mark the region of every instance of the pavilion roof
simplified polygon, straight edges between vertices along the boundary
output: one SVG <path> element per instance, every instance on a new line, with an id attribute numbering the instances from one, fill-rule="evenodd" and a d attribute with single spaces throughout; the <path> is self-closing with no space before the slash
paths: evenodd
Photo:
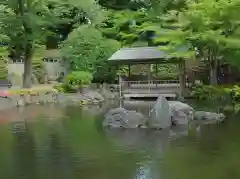
<path id="1" fill-rule="evenodd" d="M 167 53 L 167 52 L 161 50 L 160 47 L 134 47 L 132 48 L 122 48 L 113 54 L 108 60 L 117 63 L 130 64 L 134 63 L 136 64 L 140 64 L 149 63 L 147 64 L 154 63 L 175 63 L 179 62 L 180 59 L 175 57 L 169 57 Z"/>

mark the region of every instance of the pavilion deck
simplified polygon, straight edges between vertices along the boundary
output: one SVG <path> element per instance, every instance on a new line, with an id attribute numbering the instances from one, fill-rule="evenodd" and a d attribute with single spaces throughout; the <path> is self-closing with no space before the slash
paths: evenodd
<path id="1" fill-rule="evenodd" d="M 117 65 L 128 65 L 128 77 L 132 76 L 131 75 L 131 65 L 144 64 L 148 65 L 147 80 L 129 81 L 119 76 L 119 89 L 120 97 L 127 98 L 147 98 L 158 97 L 159 95 L 163 95 L 166 97 L 173 98 L 177 96 L 183 96 L 186 91 L 187 87 L 185 71 L 185 59 L 181 58 L 174 57 L 170 57 L 165 51 L 161 51 L 159 47 L 137 47 L 133 48 L 123 48 L 114 53 L 109 59 L 109 61 L 114 63 Z M 157 64 L 170 63 L 177 64 L 179 68 L 179 80 L 156 80 L 152 79 L 151 70 L 151 64 L 155 64 L 156 68 L 156 75 L 158 74 L 157 69 L 158 71 Z"/>
<path id="2" fill-rule="evenodd" d="M 123 96 L 125 98 L 156 98 L 160 95 L 162 95 L 166 97 L 167 98 L 176 98 L 180 93 L 180 85 L 178 80 L 154 80 L 150 81 L 123 81 L 120 83 L 121 89 L 121 96 Z"/>

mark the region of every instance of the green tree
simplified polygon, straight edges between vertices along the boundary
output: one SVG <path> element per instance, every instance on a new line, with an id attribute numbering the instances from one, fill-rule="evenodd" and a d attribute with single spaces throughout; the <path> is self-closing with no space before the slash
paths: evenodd
<path id="1" fill-rule="evenodd" d="M 229 1 L 221 0 L 217 1 L 213 0 L 209 0 L 191 1 L 191 0 L 174 9 L 172 5 L 172 10 L 165 13 L 159 12 L 158 19 L 159 21 L 155 23 L 145 23 L 143 30 L 154 30 L 156 33 L 155 43 L 162 45 L 161 50 L 166 50 L 170 56 L 178 57 L 191 58 L 195 56 L 206 64 L 205 66 L 210 68 L 209 69 L 210 84 L 217 84 L 217 69 L 218 65 L 228 60 L 228 62 L 233 62 L 239 66 L 238 60 L 239 56 L 239 26 L 239 19 L 238 15 L 240 0 L 235 0 Z M 156 8 L 158 4 L 156 3 Z"/>
<path id="2" fill-rule="evenodd" d="M 77 8 L 82 9 L 87 14 L 89 14 L 89 21 L 93 23 L 97 19 L 100 17 L 99 13 L 101 9 L 99 7 L 94 0 L 83 1 L 77 1 L 77 2 L 70 0 L 66 1 L 60 0 L 41 0 L 37 1 L 31 0 L 7 0 L 4 4 L 0 6 L 0 32 L 7 38 L 8 42 L 10 48 L 14 47 L 14 50 L 17 52 L 18 56 L 23 56 L 24 60 L 24 68 L 23 87 L 27 88 L 31 87 L 32 67 L 32 58 L 34 53 L 35 45 L 38 43 L 44 43 L 46 37 L 49 33 L 48 28 L 55 24 L 55 23 L 59 24 L 59 20 L 66 20 L 64 19 L 58 19 L 56 12 L 60 12 L 60 10 L 56 11 L 57 5 L 53 11 L 50 5 L 51 4 L 61 3 L 65 2 L 66 6 L 72 4 Z"/>
<path id="3" fill-rule="evenodd" d="M 107 8 L 113 9 L 116 10 L 123 10 L 127 9 L 136 10 L 140 8 L 147 7 L 150 5 L 149 2 L 150 1 L 134 0 L 99 0 L 99 4 Z"/>
<path id="4" fill-rule="evenodd" d="M 63 42 L 61 49 L 62 54 L 68 61 L 69 59 L 70 65 L 72 70 L 83 71 L 88 71 L 92 73 L 95 79 L 100 80 L 106 80 L 111 77 L 111 79 L 115 77 L 116 70 L 110 70 L 110 65 L 107 60 L 115 51 L 119 49 L 119 43 L 116 41 L 107 39 L 103 37 L 101 32 L 92 26 L 86 26 L 82 26 L 76 29 L 71 33 L 69 35 L 67 40 Z"/>
<path id="5" fill-rule="evenodd" d="M 161 24 L 161 22 L 157 16 L 151 13 L 146 9 L 141 9 L 137 11 L 126 10 L 115 12 L 114 11 L 108 15 L 101 27 L 104 36 L 108 38 L 114 39 L 120 42 L 122 46 L 152 46 L 156 45 L 153 40 L 155 36 L 156 32 L 159 28 Z"/>
<path id="6" fill-rule="evenodd" d="M 227 1 L 223 0 L 216 1 L 214 0 L 201 0 L 196 2 L 192 1 L 189 2 L 186 9 L 178 15 L 178 21 L 181 25 L 181 34 L 178 38 L 179 42 L 187 40 L 191 45 L 197 56 L 204 60 L 210 69 L 210 84 L 217 84 L 217 66 L 227 57 L 233 59 L 237 56 L 240 48 L 239 33 L 239 18 L 238 14 L 240 9 L 240 1 L 238 0 Z"/>

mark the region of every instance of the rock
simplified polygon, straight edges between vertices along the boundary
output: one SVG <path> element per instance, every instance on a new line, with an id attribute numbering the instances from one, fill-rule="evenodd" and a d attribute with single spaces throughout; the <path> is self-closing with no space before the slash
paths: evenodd
<path id="1" fill-rule="evenodd" d="M 45 99 L 46 103 L 54 103 L 55 99 L 54 98 L 56 97 L 54 97 L 52 92 L 46 92 L 45 95 Z"/>
<path id="2" fill-rule="evenodd" d="M 188 125 L 186 124 L 190 123 L 188 122 L 193 120 L 193 115 L 194 111 L 192 107 L 187 104 L 183 103 L 179 101 L 169 101 L 169 103 L 171 110 L 172 123 L 176 125 Z"/>
<path id="3" fill-rule="evenodd" d="M 95 91 L 89 90 L 83 93 L 83 97 L 88 98 L 86 99 L 91 100 L 104 101 L 104 100 L 103 96 L 99 93 Z"/>
<path id="4" fill-rule="evenodd" d="M 30 94 L 26 94 L 24 95 L 25 105 L 27 105 L 31 104 L 31 98 Z"/>
<path id="5" fill-rule="evenodd" d="M 18 98 L 17 101 L 17 106 L 25 106 L 25 102 L 24 98 Z"/>
<path id="6" fill-rule="evenodd" d="M 123 108 L 117 108 L 110 110 L 105 116 L 105 120 L 104 118 L 103 125 L 104 127 L 119 128 L 137 128 L 145 125 L 146 121 L 145 117 L 141 114 L 135 111 L 130 111 Z"/>
<path id="7" fill-rule="evenodd" d="M 160 129 L 167 128 L 171 126 L 171 111 L 170 106 L 167 100 L 164 96 L 159 96 L 156 103 L 155 104 L 152 111 L 151 110 L 151 115 L 148 124 L 150 128 L 156 128 Z"/>
<path id="8" fill-rule="evenodd" d="M 16 100 L 12 99 L 7 97 L 8 98 L 2 97 L 0 97 L 0 110 L 2 110 L 12 108 L 16 106 Z"/>
<path id="9" fill-rule="evenodd" d="M 34 104 L 39 104 L 39 95 L 37 94 L 30 94 L 31 98 L 31 103 Z"/>
<path id="10" fill-rule="evenodd" d="M 194 114 L 194 118 L 197 120 L 203 120 L 207 122 L 221 122 L 225 119 L 225 115 L 222 113 L 204 112 L 206 111 L 195 111 Z"/>
<path id="11" fill-rule="evenodd" d="M 116 97 L 116 95 L 111 91 L 104 88 L 101 90 L 101 92 L 102 96 L 106 99 L 115 99 Z"/>

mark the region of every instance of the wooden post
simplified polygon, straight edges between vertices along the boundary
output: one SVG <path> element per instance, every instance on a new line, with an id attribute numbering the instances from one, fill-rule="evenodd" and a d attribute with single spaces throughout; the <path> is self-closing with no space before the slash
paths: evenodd
<path id="1" fill-rule="evenodd" d="M 128 64 L 128 77 L 132 76 L 131 75 L 131 66 L 132 65 Z"/>
<path id="2" fill-rule="evenodd" d="M 158 64 L 156 62 L 156 90 L 158 85 L 157 82 L 157 81 L 158 77 L 157 79 L 158 75 Z"/>
<path id="3" fill-rule="evenodd" d="M 151 64 L 148 64 L 148 81 L 149 91 L 150 93 L 150 89 L 151 79 Z"/>
<path id="4" fill-rule="evenodd" d="M 186 80 L 185 65 L 185 60 L 184 60 L 180 62 L 179 65 L 179 73 L 180 71 L 179 75 L 181 76 L 179 76 L 180 86 L 180 93 L 181 97 L 184 97 L 186 93 Z"/>
<path id="5" fill-rule="evenodd" d="M 118 74 L 117 77 L 118 77 L 119 89 L 119 97 L 121 100 L 122 96 L 122 83 L 121 74 Z M 119 65 L 117 65 L 116 68 L 117 72 L 119 69 Z"/>
<path id="6" fill-rule="evenodd" d="M 132 65 L 128 64 L 128 77 L 127 84 L 128 90 L 131 90 L 131 82 L 128 82 L 132 80 L 129 80 L 131 75 L 131 66 Z"/>
<path id="7" fill-rule="evenodd" d="M 122 81 L 120 73 L 118 76 L 119 80 L 119 96 L 121 100 L 122 97 Z"/>

